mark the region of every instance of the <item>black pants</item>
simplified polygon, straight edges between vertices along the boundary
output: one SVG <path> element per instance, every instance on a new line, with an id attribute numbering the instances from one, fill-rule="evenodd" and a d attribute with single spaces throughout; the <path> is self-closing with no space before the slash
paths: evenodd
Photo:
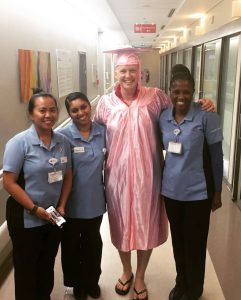
<path id="1" fill-rule="evenodd" d="M 17 228 L 15 229 L 11 228 L 10 235 L 13 245 L 13 260 L 14 266 L 15 288 L 15 296 L 16 300 L 49 300 L 54 284 L 54 268 L 55 258 L 57 253 L 60 240 L 60 230 L 57 226 L 53 226 L 52 224 L 42 226 L 28 229 L 24 228 Z"/>
<path id="2" fill-rule="evenodd" d="M 206 251 L 211 205 L 210 200 L 192 201 L 177 201 L 169 198 L 165 198 L 166 210 L 170 224 L 172 239 L 173 249 L 177 272 L 176 283 L 180 288 L 186 291 L 186 299 L 192 300 L 193 299 L 198 299 L 201 295 L 203 291 L 205 269 Z"/>
<path id="3" fill-rule="evenodd" d="M 102 243 L 100 232 L 100 227 L 103 216 L 101 216 L 91 219 L 75 219 L 69 218 L 63 228 L 61 244 L 62 254 L 62 264 L 64 279 L 64 285 L 71 287 L 79 287 L 90 290 L 98 284 L 99 279 L 101 272 Z"/>

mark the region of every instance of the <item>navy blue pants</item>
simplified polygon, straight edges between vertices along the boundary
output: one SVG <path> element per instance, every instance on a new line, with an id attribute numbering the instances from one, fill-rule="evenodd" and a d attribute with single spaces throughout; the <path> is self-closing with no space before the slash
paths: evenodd
<path id="1" fill-rule="evenodd" d="M 169 198 L 165 198 L 165 203 L 167 214 L 170 224 L 174 257 L 175 259 L 177 275 L 176 279 L 176 283 L 179 287 L 181 289 L 185 290 L 185 299 L 192 300 L 198 299 L 201 295 L 203 290 L 205 270 L 206 250 L 209 227 L 209 223 L 211 208 L 211 204 L 209 200 L 191 201 L 177 201 Z"/>
<path id="2" fill-rule="evenodd" d="M 61 242 L 62 264 L 64 279 L 64 285 L 71 287 L 79 287 L 88 291 L 95 287 L 98 283 L 101 272 L 102 244 L 103 246 L 100 232 L 100 228 L 103 216 L 101 216 L 91 219 L 78 219 L 68 218 L 66 223 L 63 229 Z"/>

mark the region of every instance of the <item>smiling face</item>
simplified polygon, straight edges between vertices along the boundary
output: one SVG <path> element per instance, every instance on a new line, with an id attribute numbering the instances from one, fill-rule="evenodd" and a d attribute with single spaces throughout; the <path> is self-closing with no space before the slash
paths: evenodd
<path id="1" fill-rule="evenodd" d="M 89 125 L 91 122 L 91 107 L 88 102 L 82 99 L 78 98 L 78 99 L 70 101 L 69 104 L 69 111 L 68 111 L 71 118 L 78 128 Z"/>
<path id="2" fill-rule="evenodd" d="M 31 113 L 30 112 L 30 117 L 35 126 L 37 131 L 39 132 L 46 131 L 51 131 L 58 118 L 58 109 L 55 101 L 50 97 L 47 96 L 43 97 L 41 96 L 37 98 L 36 99 L 34 103 L 34 107 Z"/>
<path id="3" fill-rule="evenodd" d="M 193 93 L 194 91 L 191 83 L 187 80 L 178 79 L 180 80 L 175 80 L 172 84 L 170 90 L 170 95 L 173 105 L 175 108 L 176 112 L 181 112 L 179 113 L 185 114 L 187 113 L 191 104 L 193 97 Z"/>
<path id="4" fill-rule="evenodd" d="M 117 66 L 115 70 L 115 76 L 119 83 L 122 89 L 126 90 L 127 91 L 132 91 L 136 89 L 138 83 L 139 75 L 139 69 L 138 65 L 119 65 L 121 66 Z"/>

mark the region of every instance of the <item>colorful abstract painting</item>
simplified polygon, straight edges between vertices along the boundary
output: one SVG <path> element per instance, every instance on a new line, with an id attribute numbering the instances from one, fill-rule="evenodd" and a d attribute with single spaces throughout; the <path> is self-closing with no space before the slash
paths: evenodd
<path id="1" fill-rule="evenodd" d="M 40 88 L 46 92 L 51 92 L 51 75 L 50 56 L 49 52 L 38 51 L 19 49 L 18 51 L 19 65 L 20 79 L 21 101 L 25 103 L 28 101 L 33 92 L 33 88 Z"/>

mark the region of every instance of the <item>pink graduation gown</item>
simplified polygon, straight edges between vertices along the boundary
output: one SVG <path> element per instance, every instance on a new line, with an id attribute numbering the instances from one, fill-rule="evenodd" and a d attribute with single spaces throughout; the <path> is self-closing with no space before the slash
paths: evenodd
<path id="1" fill-rule="evenodd" d="M 122 251 L 139 250 L 145 250 L 154 248 L 166 241 L 168 233 L 167 219 L 163 201 L 160 197 L 161 171 L 160 154 L 160 146 L 158 128 L 159 116 L 162 110 L 170 105 L 170 100 L 162 91 L 156 88 L 141 87 L 135 100 L 128 106 L 117 96 L 115 90 L 110 94 L 102 96 L 97 107 L 95 117 L 95 121 L 105 124 L 106 128 L 106 136 L 107 158 L 105 173 L 106 191 L 107 203 L 111 235 L 112 242 L 117 249 Z"/>

